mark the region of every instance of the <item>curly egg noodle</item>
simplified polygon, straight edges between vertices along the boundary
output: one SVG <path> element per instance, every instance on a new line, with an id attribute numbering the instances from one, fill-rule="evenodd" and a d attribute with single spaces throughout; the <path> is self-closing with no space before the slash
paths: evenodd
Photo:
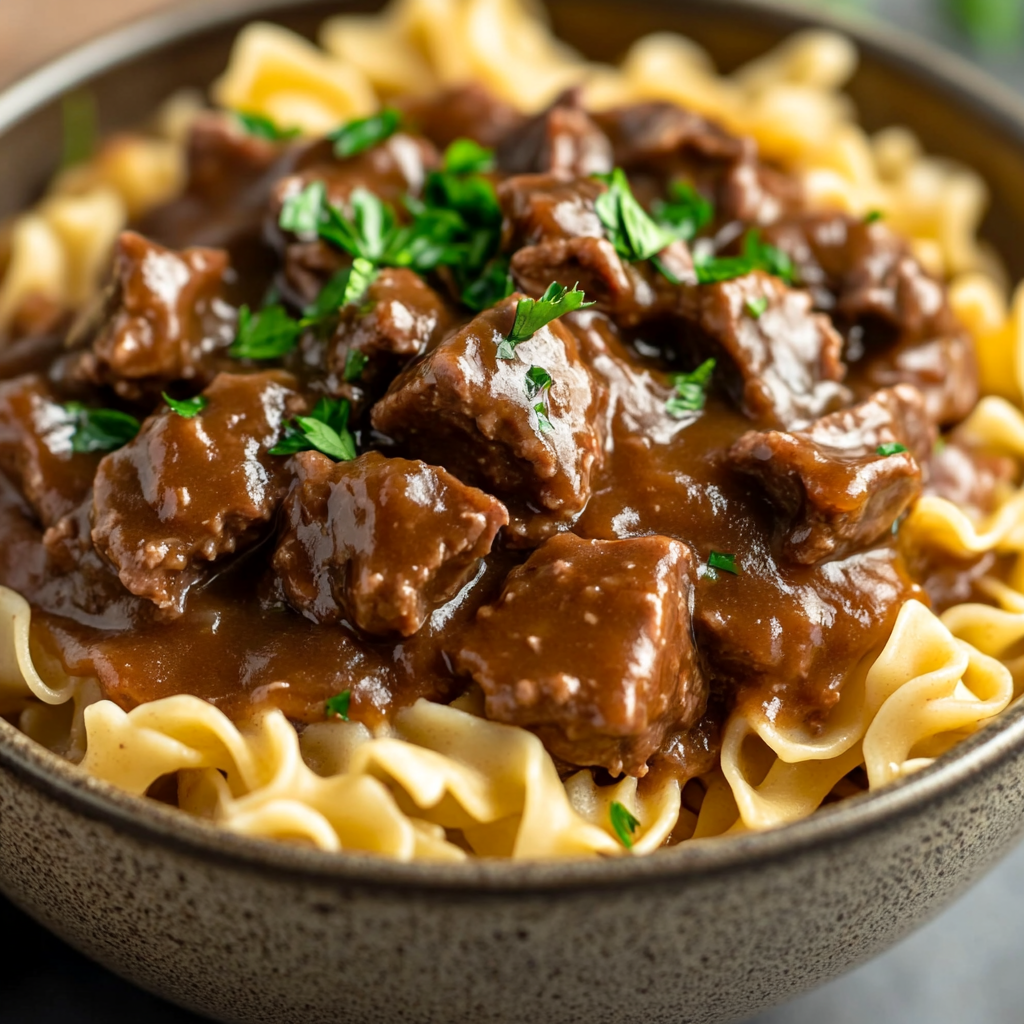
<path id="1" fill-rule="evenodd" d="M 242 835 L 303 842 L 327 851 L 363 850 L 398 859 L 460 860 L 470 855 L 521 858 L 646 854 L 669 842 L 775 827 L 809 816 L 824 802 L 859 790 L 849 776 L 861 767 L 871 790 L 920 769 L 1005 709 L 1024 689 L 1024 498 L 1023 491 L 1005 493 L 997 509 L 983 517 L 931 495 L 919 500 L 900 530 L 899 543 L 969 558 L 991 552 L 1016 560 L 1009 577 L 977 581 L 992 604 L 959 604 L 937 617 L 917 600 L 904 603 L 885 647 L 856 667 L 822 729 L 783 728 L 765 707 L 740 704 L 725 724 L 720 769 L 684 787 L 664 772 L 599 787 L 588 770 L 562 781 L 540 739 L 524 729 L 486 721 L 474 692 L 446 707 L 421 700 L 398 713 L 386 732 L 335 719 L 297 731 L 279 711 L 268 711 L 242 729 L 196 696 L 174 696 L 122 711 L 89 679 L 70 678 L 31 641 L 29 603 L 0 587 L 0 710 L 27 734 L 115 786 L 137 795 L 176 775 L 179 807 Z M 373 111 L 396 94 L 425 94 L 472 79 L 527 111 L 540 110 L 567 86 L 583 84 L 588 105 L 605 107 L 646 99 L 674 100 L 755 139 L 764 155 L 801 179 L 813 205 L 861 214 L 879 209 L 927 267 L 950 282 L 950 302 L 977 342 L 984 398 L 960 430 L 981 449 L 1024 460 L 1024 290 L 1008 302 L 999 261 L 975 238 L 987 195 L 979 177 L 962 167 L 925 156 L 911 132 L 896 127 L 868 137 L 840 90 L 856 66 L 856 51 L 846 39 L 826 32 L 806 32 L 729 76 L 718 76 L 708 56 L 687 38 L 661 32 L 638 40 L 618 67 L 591 64 L 552 36 L 538 13 L 518 0 L 399 0 L 380 15 L 344 15 L 323 26 L 320 49 L 275 25 L 252 24 L 240 34 L 228 69 L 213 89 L 216 102 L 316 134 Z M 183 185 L 185 131 L 198 103 L 178 96 L 160 113 L 156 135 L 116 137 L 87 165 L 64 173 L 38 208 L 19 217 L 2 236 L 7 255 L 0 290 L 0 332 L 31 299 L 73 311 L 94 292 L 114 240 L 127 221 L 173 196 Z M 628 850 L 616 834 L 611 811 L 617 802 L 639 822 Z"/>

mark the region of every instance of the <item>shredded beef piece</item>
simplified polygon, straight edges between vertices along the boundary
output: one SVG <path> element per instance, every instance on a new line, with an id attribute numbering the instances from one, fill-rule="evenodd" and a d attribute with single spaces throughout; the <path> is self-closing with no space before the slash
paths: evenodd
<path id="1" fill-rule="evenodd" d="M 702 358 L 710 356 L 717 358 L 716 379 L 720 379 L 749 417 L 786 428 L 803 424 L 849 400 L 849 392 L 841 383 L 845 370 L 840 358 L 842 340 L 825 315 L 812 313 L 810 295 L 786 287 L 781 281 L 760 271 L 730 280 L 683 289 L 679 295 L 679 309 L 685 329 L 683 341 Z M 749 304 L 767 300 L 765 310 L 754 316 Z"/>
<path id="2" fill-rule="evenodd" d="M 402 97 L 395 102 L 403 114 L 403 122 L 411 130 L 419 131 L 442 150 L 458 138 L 469 138 L 484 146 L 494 148 L 509 133 L 521 124 L 525 118 L 511 104 L 499 99 L 477 82 L 451 88 L 429 97 Z"/>
<path id="3" fill-rule="evenodd" d="M 727 457 L 738 470 L 755 478 L 781 514 L 783 556 L 802 565 L 839 557 L 877 542 L 921 492 L 922 469 L 930 454 L 935 434 L 920 393 L 906 384 L 879 392 L 863 403 L 818 419 L 805 430 L 786 433 L 776 431 L 748 432 L 733 445 Z M 887 444 L 903 445 L 907 450 L 886 455 L 877 450 Z"/>
<path id="4" fill-rule="evenodd" d="M 601 456 L 600 416 L 604 395 L 581 360 L 572 333 L 555 320 L 517 347 L 511 360 L 498 358 L 498 348 L 513 326 L 519 295 L 513 295 L 445 339 L 400 375 L 371 413 L 374 427 L 397 440 L 406 453 L 444 467 L 462 480 L 495 494 L 509 505 L 511 515 L 510 538 L 513 543 L 534 545 L 555 530 L 567 527 L 586 505 L 591 491 L 591 474 Z M 549 390 L 530 396 L 526 375 L 531 365 L 545 368 L 554 380 Z M 543 402 L 551 429 L 546 429 L 534 408 Z"/>
<path id="5" fill-rule="evenodd" d="M 282 533 L 272 562 L 292 607 L 318 623 L 335 623 L 347 617 L 369 634 L 410 636 L 419 630 L 432 612 L 453 598 L 469 578 L 479 559 L 488 554 L 498 530 L 509 521 L 502 503 L 479 490 L 463 484 L 441 468 L 369 452 L 350 462 L 336 464 L 317 452 L 305 452 L 296 457 L 297 483 L 285 503 Z"/>
<path id="6" fill-rule="evenodd" d="M 77 453 L 72 450 L 73 424 L 46 381 L 39 374 L 31 374 L 0 383 L 0 468 L 20 490 L 44 527 L 49 527 L 78 506 L 88 493 L 99 459 L 95 454 Z"/>
<path id="7" fill-rule="evenodd" d="M 206 385 L 226 362 L 226 350 L 236 337 L 237 311 L 224 299 L 224 279 L 229 263 L 225 251 L 197 248 L 177 252 L 158 245 L 133 232 L 125 232 L 119 238 L 115 254 L 113 282 L 92 335 L 90 347 L 74 363 L 71 376 L 90 383 L 110 386 L 124 399 L 132 401 L 155 395 L 176 381 Z"/>
<path id="8" fill-rule="evenodd" d="M 473 677 L 484 691 L 488 718 L 531 728 L 555 756 L 574 765 L 600 765 L 616 776 L 624 771 L 641 777 L 669 730 L 691 726 L 703 713 L 708 691 L 697 663 L 690 630 L 692 559 L 689 549 L 677 541 L 658 536 L 612 541 L 586 540 L 567 533 L 550 539 L 522 566 L 511 571 L 499 601 L 481 609 L 463 637 L 456 653 L 456 667 Z"/>
<path id="9" fill-rule="evenodd" d="M 497 191 L 504 215 L 503 246 L 508 252 L 545 241 L 586 237 L 604 239 L 605 229 L 594 208 L 594 200 L 607 189 L 599 180 L 584 177 L 568 181 L 551 174 L 525 174 L 506 179 L 498 185 Z"/>
<path id="10" fill-rule="evenodd" d="M 209 405 L 193 418 L 182 417 L 165 406 L 145 421 L 135 440 L 102 459 L 94 482 L 92 541 L 98 551 L 115 567 L 125 588 L 168 612 L 181 613 L 189 589 L 208 574 L 210 564 L 255 542 L 266 533 L 289 484 L 285 459 L 267 453 L 277 440 L 285 417 L 300 410 L 301 402 L 288 375 L 275 371 L 245 376 L 220 374 L 204 393 Z"/>
<path id="11" fill-rule="evenodd" d="M 970 511 L 980 516 L 995 511 L 1000 499 L 1014 483 L 1018 472 L 1015 461 L 1010 457 L 980 450 L 967 444 L 952 440 L 943 444 L 931 457 L 925 493 L 944 498 L 963 510 Z"/>

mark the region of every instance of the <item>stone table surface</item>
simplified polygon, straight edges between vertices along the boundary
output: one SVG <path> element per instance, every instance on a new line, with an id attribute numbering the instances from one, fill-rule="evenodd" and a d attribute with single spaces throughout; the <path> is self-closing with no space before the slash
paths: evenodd
<path id="1" fill-rule="evenodd" d="M 757 1016 L 750 1024 L 1023 1024 L 1024 1013 L 1024 850 L 1023 846 L 950 909 L 888 953 L 829 984 L 786 1005 Z M 187 1024 L 201 1019 L 153 998 L 100 969 L 52 937 L 11 906 L 0 899 L 0 935 L 11 939 L 0 975 L 0 1024 L 107 1024 L 114 1021 L 144 1021 L 148 1024 Z M 168 5 L 174 0 L 0 0 L 0 85 L 99 30 Z M 968 50 L 937 13 L 941 0 L 865 0 L 876 13 L 955 48 Z M 1019 51 L 988 59 L 989 68 L 1004 81 L 1024 90 L 1024 62 Z"/>

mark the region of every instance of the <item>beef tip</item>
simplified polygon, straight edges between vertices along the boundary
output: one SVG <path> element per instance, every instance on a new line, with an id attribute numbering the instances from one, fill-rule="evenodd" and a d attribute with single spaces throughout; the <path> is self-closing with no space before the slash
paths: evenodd
<path id="1" fill-rule="evenodd" d="M 497 191 L 504 217 L 503 246 L 507 252 L 549 240 L 585 237 L 604 238 L 605 229 L 594 208 L 594 200 L 607 189 L 601 181 L 591 178 L 579 178 L 568 181 L 551 174 L 525 174 L 508 178 L 499 185 Z"/>
<path id="2" fill-rule="evenodd" d="M 690 550 L 678 541 L 661 536 L 606 541 L 581 539 L 570 533 L 549 539 L 524 565 L 513 570 L 497 603 L 483 607 L 460 641 L 455 659 L 456 667 L 474 678 L 486 695 L 486 714 L 490 719 L 531 728 L 555 756 L 573 765 L 604 767 L 613 774 L 642 775 L 669 731 L 693 725 L 704 711 L 707 693 L 691 640 L 690 613 L 693 568 Z"/>
<path id="3" fill-rule="evenodd" d="M 498 166 L 508 174 L 547 173 L 567 179 L 610 172 L 614 166 L 611 142 L 580 105 L 580 89 L 573 89 L 566 92 L 547 110 L 505 135 L 497 149 Z"/>
<path id="4" fill-rule="evenodd" d="M 403 122 L 409 129 L 421 133 L 442 150 L 458 138 L 469 138 L 486 147 L 496 147 L 507 134 L 518 127 L 524 119 L 516 108 L 493 95 L 480 84 L 474 83 L 455 87 L 429 97 L 404 97 L 397 100 L 395 105 L 403 112 Z"/>
<path id="5" fill-rule="evenodd" d="M 513 295 L 455 332 L 400 374 L 372 412 L 372 426 L 397 440 L 407 453 L 444 467 L 459 478 L 498 496 L 509 505 L 511 515 L 510 540 L 532 546 L 557 529 L 567 527 L 586 506 L 591 492 L 591 475 L 603 451 L 599 425 L 605 396 L 582 361 L 573 334 L 556 320 L 517 347 L 511 359 L 498 358 L 498 347 L 511 330 L 520 295 Z M 554 381 L 548 390 L 531 395 L 526 372 L 533 366 L 544 368 Z M 535 409 L 539 404 L 544 411 L 543 419 Z"/>
<path id="6" fill-rule="evenodd" d="M 851 393 L 841 384 L 845 370 L 841 358 L 842 339 L 825 315 L 812 313 L 809 293 L 788 288 L 776 278 L 759 271 L 730 280 L 679 290 L 679 308 L 684 328 L 682 342 L 703 357 L 719 358 L 716 374 L 748 416 L 785 428 L 802 425 L 848 401 Z M 767 300 L 767 307 L 757 315 L 751 314 L 751 304 L 757 305 Z"/>
<path id="7" fill-rule="evenodd" d="M 498 500 L 457 480 L 442 468 L 369 452 L 350 462 L 336 464 L 317 452 L 305 452 L 295 458 L 299 479 L 285 502 L 283 528 L 273 562 L 291 606 L 317 623 L 336 623 L 347 617 L 365 632 L 376 635 L 417 633 L 432 612 L 453 598 L 470 577 L 478 561 L 488 554 L 498 530 L 508 522 L 507 512 Z"/>
<path id="8" fill-rule="evenodd" d="M 328 352 L 328 369 L 341 383 L 342 392 L 353 400 L 366 393 L 379 397 L 390 381 L 404 365 L 433 345 L 450 329 L 452 318 L 443 298 L 411 270 L 386 268 L 381 270 L 361 300 L 344 308 Z M 344 387 L 346 383 L 352 386 L 349 394 Z"/>
<path id="9" fill-rule="evenodd" d="M 953 440 L 940 445 L 931 457 L 925 493 L 946 499 L 960 508 L 981 516 L 992 513 L 1016 480 L 1018 473 L 1015 461 L 1010 457 L 989 452 Z"/>
<path id="10" fill-rule="evenodd" d="M 846 360 L 858 366 L 854 378 L 864 392 L 904 382 L 915 385 L 924 394 L 931 417 L 939 423 L 953 423 L 965 417 L 978 399 L 978 374 L 972 341 L 950 308 L 942 284 L 929 276 L 910 252 L 906 244 L 884 224 L 832 213 L 802 215 L 767 228 L 764 238 L 792 256 L 802 284 L 811 290 L 817 307 L 830 312 L 838 326 L 848 335 Z"/>
<path id="11" fill-rule="evenodd" d="M 760 162 L 754 140 L 733 136 L 711 121 L 668 102 L 651 102 L 600 112 L 592 116 L 611 141 L 616 164 L 637 178 L 637 191 L 663 193 L 668 182 L 678 179 L 690 182 L 714 201 L 717 221 L 721 224 L 737 221 L 767 225 L 802 207 L 803 194 L 796 180 Z M 646 187 L 641 179 L 646 177 L 653 181 Z"/>
<path id="12" fill-rule="evenodd" d="M 213 562 L 247 546 L 266 533 L 288 486 L 287 460 L 267 453 L 279 436 L 283 420 L 302 408 L 289 376 L 276 371 L 250 375 L 220 374 L 203 394 L 209 403 L 195 418 L 185 418 L 165 407 L 145 421 L 134 441 L 103 458 L 95 478 L 91 539 L 97 550 L 115 567 L 124 586 L 132 593 L 149 600 L 168 613 L 181 613 L 189 588 L 202 579 Z"/>
<path id="13" fill-rule="evenodd" d="M 19 489 L 44 527 L 49 527 L 78 506 L 88 494 L 99 459 L 99 455 L 73 452 L 72 446 L 73 423 L 45 380 L 36 373 L 0 383 L 0 468 Z"/>
<path id="14" fill-rule="evenodd" d="M 728 460 L 740 471 L 754 478 L 782 516 L 782 549 L 785 559 L 805 565 L 841 556 L 876 543 L 922 491 L 922 468 L 931 454 L 935 434 L 921 394 L 907 384 L 878 392 L 862 404 L 820 418 L 805 430 L 788 433 L 772 431 L 746 433 L 729 449 Z M 900 444 L 907 450 L 888 455 L 879 453 L 881 445 Z"/>
<path id="15" fill-rule="evenodd" d="M 228 255 L 222 250 L 195 248 L 177 252 L 158 245 L 133 232 L 124 232 L 118 240 L 114 262 L 114 279 L 97 322 L 84 332 L 93 334 L 89 348 L 79 356 L 70 372 L 72 377 L 94 384 L 111 386 L 123 399 L 134 401 L 154 395 L 176 382 L 194 382 L 204 387 L 218 371 L 236 334 L 237 312 L 224 298 L 224 280 L 228 265 Z"/>

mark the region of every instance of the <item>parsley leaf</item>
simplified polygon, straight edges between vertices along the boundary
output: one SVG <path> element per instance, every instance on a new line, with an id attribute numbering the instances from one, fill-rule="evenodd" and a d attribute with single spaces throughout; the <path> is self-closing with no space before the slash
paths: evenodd
<path id="1" fill-rule="evenodd" d="M 281 305 L 271 305 L 254 314 L 245 304 L 239 310 L 238 329 L 236 339 L 229 349 L 229 354 L 234 357 L 261 360 L 279 358 L 292 350 L 307 322 L 293 319 Z"/>
<path id="2" fill-rule="evenodd" d="M 62 102 L 62 153 L 61 168 L 65 169 L 85 163 L 93 156 L 97 149 L 98 129 L 97 124 L 98 120 L 96 99 L 94 94 L 87 90 L 80 90 L 65 95 Z"/>
<path id="3" fill-rule="evenodd" d="M 72 437 L 72 450 L 77 453 L 108 452 L 122 447 L 137 436 L 141 425 L 138 419 L 127 413 L 110 409 L 90 409 L 79 402 L 68 402 L 62 407 L 74 425 Z"/>
<path id="4" fill-rule="evenodd" d="M 595 210 L 618 254 L 629 261 L 638 261 L 651 258 L 661 251 L 674 240 L 674 235 L 656 223 L 647 213 L 634 196 L 624 171 L 617 167 L 608 175 L 594 175 L 608 186 L 608 190 L 595 199 Z"/>
<path id="5" fill-rule="evenodd" d="M 538 420 L 538 428 L 541 433 L 548 433 L 554 429 L 552 424 L 547 414 L 546 408 L 544 402 L 538 402 L 533 408 Z"/>
<path id="6" fill-rule="evenodd" d="M 364 118 L 353 120 L 328 134 L 327 138 L 334 143 L 333 151 L 336 157 L 343 159 L 359 154 L 386 140 L 398 130 L 401 122 L 401 113 L 393 108 L 384 108 L 377 114 Z"/>
<path id="7" fill-rule="evenodd" d="M 755 268 L 752 262 L 747 256 L 729 256 L 723 257 L 711 256 L 695 257 L 694 267 L 699 284 L 709 284 L 727 281 L 749 274 Z"/>
<path id="8" fill-rule="evenodd" d="M 462 290 L 461 302 L 475 312 L 480 312 L 493 306 L 509 296 L 514 290 L 514 283 L 510 273 L 508 259 L 503 257 L 492 260 L 481 274 Z"/>
<path id="9" fill-rule="evenodd" d="M 758 297 L 747 299 L 745 303 L 745 309 L 750 316 L 754 319 L 759 319 L 768 308 L 769 304 L 768 298 L 764 296 L 758 296 Z"/>
<path id="10" fill-rule="evenodd" d="M 634 843 L 633 834 L 640 825 L 639 820 L 629 812 L 623 804 L 617 801 L 613 801 L 610 806 L 610 818 L 613 829 L 624 847 L 631 849 Z"/>
<path id="11" fill-rule="evenodd" d="M 379 273 L 377 269 L 370 261 L 358 256 L 352 266 L 336 273 L 320 292 L 314 304 L 305 310 L 306 319 L 319 320 L 334 314 L 343 307 L 360 301 Z"/>
<path id="12" fill-rule="evenodd" d="M 347 354 L 344 366 L 343 374 L 343 378 L 345 382 L 353 383 L 359 380 L 368 361 L 368 356 L 363 352 L 357 349 L 352 349 Z"/>
<path id="13" fill-rule="evenodd" d="M 496 163 L 494 150 L 483 147 L 471 139 L 465 138 L 458 138 L 448 145 L 444 155 L 442 165 L 444 171 L 454 174 L 482 174 L 494 170 Z"/>
<path id="14" fill-rule="evenodd" d="M 316 450 L 338 461 L 348 461 L 356 458 L 355 441 L 347 427 L 350 409 L 349 402 L 344 399 L 332 399 L 324 397 L 320 399 L 310 415 L 297 417 L 287 426 L 284 436 L 269 452 L 274 455 L 290 455 L 301 451 Z"/>
<path id="15" fill-rule="evenodd" d="M 719 570 L 727 572 L 734 575 L 738 575 L 740 570 L 736 563 L 736 558 L 735 554 L 729 553 L 720 553 L 712 550 L 709 554 L 707 562 L 707 575 L 712 579 L 717 579 Z"/>
<path id="16" fill-rule="evenodd" d="M 685 182 L 676 180 L 669 184 L 669 201 L 658 201 L 654 206 L 654 215 L 658 223 L 673 234 L 676 238 L 689 242 L 705 227 L 714 220 L 714 206 L 691 185 Z"/>
<path id="17" fill-rule="evenodd" d="M 279 218 L 279 225 L 283 230 L 290 231 L 302 236 L 310 237 L 318 234 L 326 201 L 326 186 L 321 180 L 310 183 L 300 191 L 288 196 L 284 201 Z"/>
<path id="18" fill-rule="evenodd" d="M 594 302 L 585 302 L 585 293 L 576 286 L 570 289 L 553 281 L 539 300 L 524 298 L 517 303 L 515 319 L 512 329 L 499 346 L 497 358 L 512 359 L 516 345 L 526 341 L 547 324 L 567 313 L 594 305 Z"/>
<path id="19" fill-rule="evenodd" d="M 267 116 L 251 112 L 235 111 L 234 115 L 243 129 L 253 137 L 273 142 L 288 141 L 298 137 L 301 133 L 300 128 L 291 128 L 283 129 Z"/>
<path id="20" fill-rule="evenodd" d="M 177 400 L 171 397 L 164 391 L 161 395 L 172 411 L 183 418 L 192 419 L 208 406 L 208 399 L 202 395 L 198 395 L 189 399 Z"/>
<path id="21" fill-rule="evenodd" d="M 903 453 L 908 451 L 907 447 L 902 444 L 893 442 L 881 444 L 876 448 L 876 453 L 880 456 L 887 457 L 898 454 Z"/>
<path id="22" fill-rule="evenodd" d="M 869 225 L 884 220 L 884 214 L 882 210 L 874 209 L 866 213 L 863 219 L 865 224 Z"/>
<path id="23" fill-rule="evenodd" d="M 671 415 L 678 418 L 689 412 L 698 411 L 704 408 L 706 397 L 706 389 L 715 368 L 716 360 L 712 358 L 706 360 L 692 372 L 672 375 L 676 394 L 666 402 L 666 411 Z"/>
<path id="24" fill-rule="evenodd" d="M 755 228 L 749 231 L 745 237 L 743 245 L 743 256 L 747 258 L 755 269 L 760 269 L 783 280 L 787 285 L 793 285 L 796 277 L 796 270 L 792 260 L 787 254 L 775 246 L 762 240 L 760 230 Z"/>
<path id="25" fill-rule="evenodd" d="M 526 389 L 528 397 L 532 399 L 537 396 L 540 392 L 550 389 L 553 383 L 553 379 L 546 369 L 536 365 L 530 367 L 526 374 Z"/>
<path id="26" fill-rule="evenodd" d="M 336 716 L 345 721 L 349 721 L 349 713 L 351 701 L 351 690 L 347 689 L 339 694 L 327 700 L 325 706 L 325 715 L 329 718 Z"/>

